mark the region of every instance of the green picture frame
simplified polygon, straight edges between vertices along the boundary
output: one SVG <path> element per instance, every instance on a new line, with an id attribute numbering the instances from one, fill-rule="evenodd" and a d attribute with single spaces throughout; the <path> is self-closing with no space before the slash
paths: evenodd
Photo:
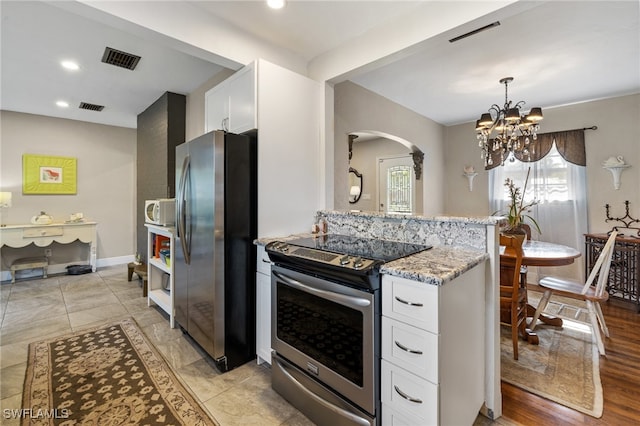
<path id="1" fill-rule="evenodd" d="M 76 158 L 70 157 L 48 156 L 43 155 L 23 154 L 23 194 L 76 194 L 77 190 L 77 162 Z"/>

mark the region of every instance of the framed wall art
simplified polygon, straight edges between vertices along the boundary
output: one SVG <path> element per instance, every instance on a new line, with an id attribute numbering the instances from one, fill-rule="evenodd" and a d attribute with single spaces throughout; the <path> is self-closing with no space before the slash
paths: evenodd
<path id="1" fill-rule="evenodd" d="M 23 194 L 76 194 L 77 188 L 77 171 L 76 158 L 39 155 L 23 154 Z"/>

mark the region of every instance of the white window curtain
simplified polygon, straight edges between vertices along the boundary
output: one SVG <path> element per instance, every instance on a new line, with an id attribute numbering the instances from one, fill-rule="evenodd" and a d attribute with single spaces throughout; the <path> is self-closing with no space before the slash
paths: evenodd
<path id="1" fill-rule="evenodd" d="M 512 178 L 518 187 L 523 188 L 529 167 L 530 172 L 525 195 L 525 203 L 534 199 L 539 202 L 528 214 L 536 220 L 542 231 L 539 235 L 532 224 L 532 238 L 573 247 L 582 252 L 582 256 L 570 265 L 559 267 L 529 268 L 528 281 L 536 284 L 542 276 L 553 275 L 580 280 L 584 280 L 584 234 L 588 231 L 586 176 L 586 167 L 576 165 L 566 161 L 559 153 L 554 142 L 551 150 L 545 157 L 535 162 L 506 161 L 504 166 L 495 167 L 489 171 L 489 195 L 492 211 L 505 212 L 509 203 L 508 197 L 504 183 L 506 178 Z"/>

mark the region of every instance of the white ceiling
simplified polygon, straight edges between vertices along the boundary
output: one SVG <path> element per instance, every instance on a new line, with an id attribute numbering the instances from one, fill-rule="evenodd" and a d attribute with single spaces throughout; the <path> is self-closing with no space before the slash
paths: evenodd
<path id="1" fill-rule="evenodd" d="M 493 103 L 503 104 L 505 88 L 497 82 L 504 76 L 516 78 L 509 88 L 509 98 L 515 101 L 526 100 L 528 106 L 550 107 L 640 92 L 640 55 L 639 2 L 635 0 L 620 1 L 535 1 L 513 12 L 486 16 L 457 29 L 425 41 L 392 61 L 386 58 L 383 65 L 374 64 L 368 71 L 349 77 L 355 82 L 438 122 L 448 125 L 474 120 Z M 218 65 L 186 54 L 157 42 L 157 37 L 141 37 L 75 14 L 51 4 L 2 0 L 1 79 L 0 105 L 2 109 L 129 127 L 136 127 L 136 116 L 166 91 L 188 94 L 223 68 Z M 225 20 L 240 29 L 299 56 L 307 62 L 363 34 L 396 20 L 402 23 L 402 17 L 428 1 L 291 1 L 280 11 L 269 10 L 261 1 L 188 1 L 202 12 Z M 132 71 L 103 64 L 100 60 L 106 46 L 143 56 L 137 69 Z M 497 20 L 502 25 L 455 43 L 449 43 L 447 39 Z M 76 59 L 82 68 L 72 74 L 58 66 L 61 59 Z M 106 105 L 102 112 L 86 111 L 76 108 L 80 101 Z M 62 111 L 53 104 L 59 99 L 69 100 L 71 107 Z"/>
<path id="2" fill-rule="evenodd" d="M 183 94 L 189 93 L 222 69 L 216 65 L 82 17 L 46 3 L 26 1 L 2 1 L 1 56 L 1 109 L 134 128 L 136 124 L 137 116 L 167 91 Z M 143 57 L 134 71 L 102 63 L 102 56 L 107 46 Z M 72 72 L 61 68 L 60 61 L 70 59 L 80 63 L 80 70 Z M 102 112 L 84 110 L 77 108 L 81 101 L 106 106 Z M 54 104 L 59 100 L 64 100 L 71 104 L 69 108 L 61 109 Z"/>
<path id="3" fill-rule="evenodd" d="M 392 22 L 425 3 L 425 1 L 387 0 L 352 0 L 346 1 L 326 0 L 322 1 L 290 0 L 285 8 L 278 10 L 271 10 L 261 1 L 239 1 L 188 1 L 209 13 L 219 17 L 275 45 L 284 47 L 296 53 L 308 62 L 317 56 L 338 47 L 345 42 L 354 38 L 387 22 Z"/>
<path id="4" fill-rule="evenodd" d="M 351 80 L 442 124 L 449 125 L 475 120 L 494 103 L 504 105 L 504 86 L 498 82 L 504 77 L 515 77 L 509 88 L 509 99 L 515 102 L 526 100 L 525 110 L 535 106 L 546 108 L 640 92 L 640 1 L 553 1 L 536 3 L 535 7 L 501 20 L 500 25 L 454 43 L 447 41 L 461 33 L 454 30 L 435 38 L 421 52 Z M 490 17 L 484 17 L 474 25 L 467 25 L 461 34 L 494 22 Z"/>

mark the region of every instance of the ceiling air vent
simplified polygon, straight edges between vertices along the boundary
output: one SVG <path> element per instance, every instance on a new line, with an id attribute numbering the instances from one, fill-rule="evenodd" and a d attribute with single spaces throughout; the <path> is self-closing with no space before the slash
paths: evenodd
<path id="1" fill-rule="evenodd" d="M 82 109 L 94 111 L 102 111 L 104 108 L 104 106 L 100 105 L 92 104 L 84 102 L 81 102 L 79 106 L 80 109 Z"/>
<path id="2" fill-rule="evenodd" d="M 453 38 L 449 40 L 450 44 L 455 42 L 474 35 L 483 31 L 496 27 L 500 25 L 500 21 L 496 21 L 489 24 L 471 31 L 469 32 Z"/>
<path id="3" fill-rule="evenodd" d="M 106 47 L 101 62 L 124 68 L 131 70 L 134 70 L 138 63 L 141 58 L 140 56 L 135 55 L 108 47 Z"/>

